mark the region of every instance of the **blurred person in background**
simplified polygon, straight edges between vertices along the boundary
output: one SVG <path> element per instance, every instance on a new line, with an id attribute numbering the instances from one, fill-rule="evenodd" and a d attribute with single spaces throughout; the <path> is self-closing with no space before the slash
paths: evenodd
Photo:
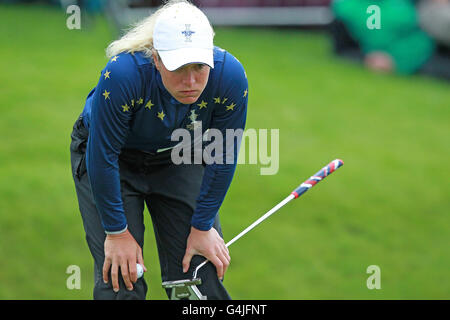
<path id="1" fill-rule="evenodd" d="M 418 9 L 419 22 L 421 27 L 431 36 L 436 43 L 436 49 L 432 58 L 423 67 L 421 71 L 426 74 L 439 76 L 443 78 L 450 79 L 450 0 L 423 0 L 419 2 Z"/>
<path id="2" fill-rule="evenodd" d="M 419 15 L 416 8 L 416 0 L 380 0 L 375 2 L 371 0 L 335 0 L 330 6 L 336 18 L 331 26 L 331 32 L 335 53 L 356 61 L 362 61 L 369 69 L 381 72 L 389 72 L 406 75 L 420 73 L 450 80 L 450 60 L 448 56 L 438 51 L 436 41 L 422 29 L 419 23 Z M 375 4 L 380 8 L 380 29 L 370 29 L 366 24 L 371 14 L 367 12 L 368 7 Z M 448 16 L 440 15 L 439 23 L 444 25 Z M 447 2 L 447 0 L 431 0 L 422 2 Z M 428 23 L 433 24 L 429 22 L 433 14 L 429 14 Z"/>
<path id="3" fill-rule="evenodd" d="M 418 10 L 420 25 L 437 43 L 442 45 L 450 49 L 450 0 L 421 0 L 418 6 Z"/>

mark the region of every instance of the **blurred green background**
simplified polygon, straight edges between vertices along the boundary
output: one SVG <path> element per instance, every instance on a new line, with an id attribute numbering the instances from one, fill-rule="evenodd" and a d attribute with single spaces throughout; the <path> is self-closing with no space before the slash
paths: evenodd
<path id="1" fill-rule="evenodd" d="M 320 32 L 284 29 L 216 28 L 216 44 L 233 53 L 244 65 L 249 79 L 250 95 L 247 128 L 280 129 L 280 164 L 278 174 L 269 176 L 260 175 L 261 165 L 239 165 L 234 179 L 220 212 L 225 240 L 229 240 L 281 200 L 300 183 L 337 157 L 345 160 L 345 166 L 300 199 L 289 204 L 230 248 L 232 261 L 224 283 L 234 299 L 450 299 L 449 267 L 450 263 L 449 175 L 450 87 L 448 83 L 420 76 L 406 77 L 371 73 L 362 67 L 333 57 L 328 36 Z M 61 10 L 49 7 L 0 5 L 0 110 L 0 259 L 0 299 L 92 299 L 93 265 L 86 243 L 70 169 L 69 152 L 70 135 L 74 121 L 81 112 L 88 92 L 94 87 L 106 62 L 104 48 L 118 36 L 103 17 L 97 17 L 80 30 L 67 30 L 66 24 L 67 15 Z M 167 299 L 162 289 L 154 235 L 148 213 L 144 251 L 150 299 Z M 381 270 L 381 290 L 368 290 L 366 268 L 377 264 Z M 81 270 L 81 289 L 68 290 L 66 267 L 77 264 Z"/>

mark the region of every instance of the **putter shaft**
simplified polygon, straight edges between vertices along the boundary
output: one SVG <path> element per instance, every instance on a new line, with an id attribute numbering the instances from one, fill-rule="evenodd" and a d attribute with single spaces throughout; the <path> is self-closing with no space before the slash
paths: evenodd
<path id="1" fill-rule="evenodd" d="M 345 163 L 339 159 L 335 159 L 326 166 L 322 168 L 319 172 L 312 176 L 300 185 L 287 197 L 244 230 L 227 243 L 225 247 L 228 247 L 247 233 L 278 210 L 285 205 L 290 201 L 297 198 L 303 194 L 307 191 L 343 165 Z M 199 265 L 198 265 L 193 274 L 193 280 L 197 277 L 198 270 L 206 264 L 210 260 L 206 260 Z"/>
<path id="2" fill-rule="evenodd" d="M 227 243 L 226 242 L 226 247 L 228 247 L 235 242 L 254 228 L 274 213 L 289 202 L 290 201 L 294 199 L 295 199 L 295 195 L 291 194 L 262 216 L 248 227 L 232 239 Z M 206 264 L 209 260 L 206 260 L 199 265 L 197 267 L 194 271 L 193 276 L 194 280 L 197 276 L 198 270 Z"/>

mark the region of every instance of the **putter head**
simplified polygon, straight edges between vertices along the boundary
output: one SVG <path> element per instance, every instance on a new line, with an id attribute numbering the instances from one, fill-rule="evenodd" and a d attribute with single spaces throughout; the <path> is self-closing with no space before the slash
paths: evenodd
<path id="1" fill-rule="evenodd" d="M 206 300 L 206 296 L 203 296 L 196 286 L 201 284 L 201 278 L 194 278 L 192 279 L 188 279 L 172 281 L 166 281 L 161 284 L 164 289 L 172 289 L 170 300 Z"/>

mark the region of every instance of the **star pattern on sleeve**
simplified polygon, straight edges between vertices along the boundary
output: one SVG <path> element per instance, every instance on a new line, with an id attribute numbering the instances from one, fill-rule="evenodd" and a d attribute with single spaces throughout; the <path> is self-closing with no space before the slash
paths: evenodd
<path id="1" fill-rule="evenodd" d="M 154 107 L 154 104 L 153 104 L 151 99 L 150 99 L 145 106 L 146 109 L 147 107 L 150 111 L 153 105 Z"/>
<path id="2" fill-rule="evenodd" d="M 161 119 L 162 122 L 163 120 L 165 116 L 165 115 L 163 111 L 159 112 L 158 111 L 157 117 Z"/>
<path id="3" fill-rule="evenodd" d="M 109 99 L 110 92 L 109 92 L 105 89 L 104 93 L 102 94 L 105 98 L 105 100 Z"/>
<path id="4" fill-rule="evenodd" d="M 203 100 L 202 101 L 202 102 L 196 105 L 199 106 L 200 109 L 205 108 L 207 108 L 207 104 L 209 104 Z"/>
<path id="5" fill-rule="evenodd" d="M 107 70 L 106 70 L 104 74 L 104 79 L 107 80 L 105 79 L 110 79 L 110 74 L 111 72 Z"/>
<path id="6" fill-rule="evenodd" d="M 237 105 L 235 103 L 231 103 L 231 105 L 226 106 L 226 111 L 232 110 L 233 111 L 234 111 L 234 107 Z"/>
<path id="7" fill-rule="evenodd" d="M 125 112 L 129 111 L 130 107 L 127 105 L 129 104 L 126 104 L 121 106 L 123 108 L 123 112 Z"/>

